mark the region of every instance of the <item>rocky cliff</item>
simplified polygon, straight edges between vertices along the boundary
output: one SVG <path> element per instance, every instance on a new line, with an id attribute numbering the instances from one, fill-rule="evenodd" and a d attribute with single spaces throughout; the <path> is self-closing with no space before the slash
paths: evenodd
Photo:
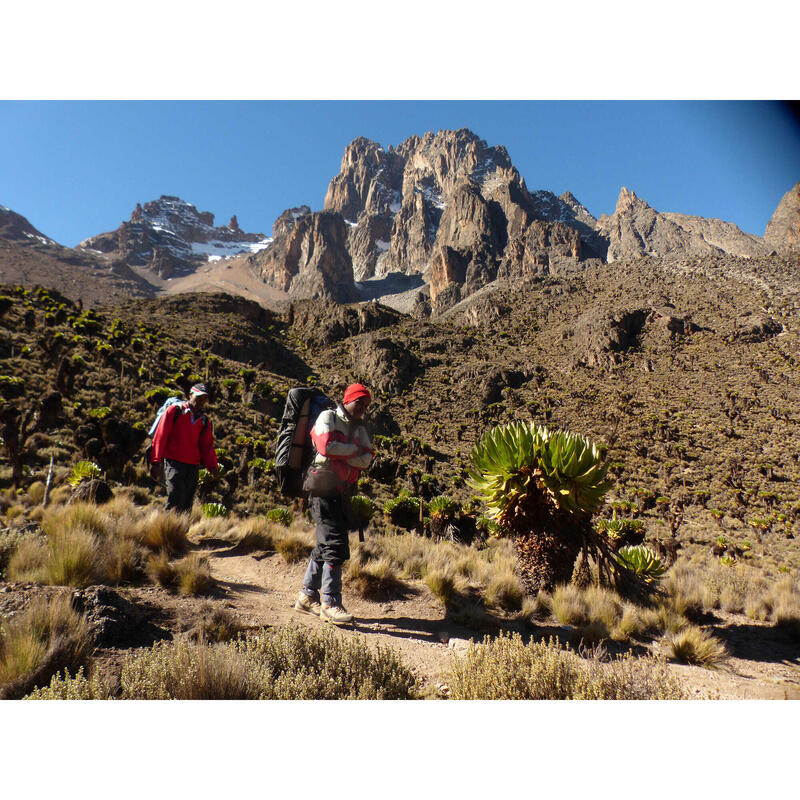
<path id="1" fill-rule="evenodd" d="M 530 193 L 503 146 L 491 147 L 466 129 L 413 136 L 388 151 L 376 143 L 359 137 L 346 148 L 339 173 L 331 182 L 325 200 L 325 210 L 343 215 L 349 228 L 347 244 L 356 281 L 393 273 L 420 274 L 430 282 L 430 297 L 435 310 L 439 311 L 499 276 L 513 278 L 516 273 L 549 270 L 553 262 L 567 258 L 576 261 L 587 256 L 604 257 L 608 245 L 594 218 L 570 193 L 557 197 L 548 191 Z"/>
<path id="2" fill-rule="evenodd" d="M 273 226 L 274 237 L 269 247 L 249 258 L 250 265 L 256 275 L 269 285 L 287 292 L 292 298 L 328 298 L 341 303 L 356 299 L 352 262 L 347 246 L 348 238 L 348 226 L 340 214 L 325 212 L 310 213 L 308 206 L 283 211 Z"/>
<path id="3" fill-rule="evenodd" d="M 773 249 L 779 252 L 800 252 L 800 183 L 798 183 L 783 196 L 766 228 L 764 239 L 769 249 Z"/>
<path id="4" fill-rule="evenodd" d="M 130 217 L 115 230 L 92 237 L 80 243 L 78 249 L 95 251 L 112 256 L 131 266 L 147 267 L 164 279 L 191 273 L 200 264 L 236 255 L 245 252 L 255 252 L 267 246 L 270 240 L 261 233 L 246 233 L 240 229 L 236 215 L 232 217 L 228 225 L 215 227 L 213 213 L 198 211 L 195 206 L 176 197 L 163 195 L 158 200 L 137 205 Z"/>

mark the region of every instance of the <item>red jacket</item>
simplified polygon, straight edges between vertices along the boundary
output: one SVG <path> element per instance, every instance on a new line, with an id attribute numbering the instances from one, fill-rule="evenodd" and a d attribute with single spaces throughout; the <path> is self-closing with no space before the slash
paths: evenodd
<path id="1" fill-rule="evenodd" d="M 208 470 L 216 470 L 218 466 L 214 445 L 213 432 L 210 420 L 202 413 L 193 419 L 192 409 L 186 401 L 169 407 L 162 417 L 153 437 L 151 452 L 151 461 L 156 464 L 165 458 L 188 464 L 198 465 L 202 464 Z"/>

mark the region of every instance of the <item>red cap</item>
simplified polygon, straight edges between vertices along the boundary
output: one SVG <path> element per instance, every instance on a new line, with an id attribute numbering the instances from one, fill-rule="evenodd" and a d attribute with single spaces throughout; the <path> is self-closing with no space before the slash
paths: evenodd
<path id="1" fill-rule="evenodd" d="M 366 387 L 359 383 L 355 383 L 348 386 L 345 390 L 343 397 L 343 405 L 347 405 L 349 403 L 359 399 L 359 398 L 364 397 L 371 401 L 371 394 L 366 388 Z"/>

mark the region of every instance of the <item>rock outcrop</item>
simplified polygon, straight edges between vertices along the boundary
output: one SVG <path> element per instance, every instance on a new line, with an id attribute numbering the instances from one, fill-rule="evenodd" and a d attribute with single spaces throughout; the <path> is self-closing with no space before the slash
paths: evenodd
<path id="1" fill-rule="evenodd" d="M 270 285 L 287 292 L 291 298 L 328 298 L 337 302 L 348 302 L 356 299 L 352 262 L 347 246 L 348 228 L 341 214 L 322 212 L 292 215 L 294 209 L 283 213 L 276 221 L 274 228 L 275 236 L 270 246 L 263 251 L 250 257 L 249 262 L 256 275 Z"/>
<path id="2" fill-rule="evenodd" d="M 170 278 L 190 273 L 203 263 L 233 256 L 245 252 L 255 252 L 267 246 L 271 240 L 260 233 L 246 233 L 241 230 L 235 214 L 227 226 L 215 227 L 213 213 L 198 211 L 195 206 L 174 196 L 162 195 L 159 200 L 137 205 L 128 221 L 123 222 L 116 230 L 86 239 L 78 245 L 78 250 L 95 251 L 109 255 L 129 266 L 147 267 L 162 278 Z"/>
<path id="3" fill-rule="evenodd" d="M 609 241 L 607 259 L 609 263 L 627 258 L 637 258 L 645 256 L 672 257 L 699 257 L 727 255 L 750 258 L 766 255 L 769 250 L 761 237 L 743 232 L 734 224 L 720 220 L 676 213 L 656 211 L 632 191 L 622 186 L 614 214 L 601 216 L 598 222 L 598 229 L 607 236 Z"/>
<path id="4" fill-rule="evenodd" d="M 800 253 L 800 183 L 797 184 L 785 194 L 779 203 L 772 217 L 766 227 L 764 238 L 766 244 L 769 249 L 781 252 Z"/>
<path id="5" fill-rule="evenodd" d="M 693 234 L 658 212 L 626 188 L 622 186 L 614 214 L 610 216 L 602 216 L 598 221 L 601 230 L 606 233 L 609 239 L 607 258 L 609 263 L 625 258 L 637 258 L 645 256 L 693 255 L 706 256 L 720 250 L 707 242 L 698 234 Z"/>
<path id="6" fill-rule="evenodd" d="M 26 244 L 38 243 L 48 245 L 56 244 L 53 240 L 43 234 L 38 230 L 23 216 L 0 204 L 0 239 Z"/>

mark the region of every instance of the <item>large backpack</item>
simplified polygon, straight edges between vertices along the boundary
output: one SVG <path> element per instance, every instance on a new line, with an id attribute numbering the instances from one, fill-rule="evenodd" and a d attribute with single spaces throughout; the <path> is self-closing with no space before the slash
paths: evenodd
<path id="1" fill-rule="evenodd" d="M 276 475 L 281 492 L 285 497 L 299 497 L 303 495 L 302 486 L 304 473 L 314 458 L 314 448 L 311 439 L 311 432 L 318 416 L 323 410 L 335 408 L 335 403 L 318 389 L 311 387 L 297 387 L 288 392 L 276 445 L 275 458 Z"/>

